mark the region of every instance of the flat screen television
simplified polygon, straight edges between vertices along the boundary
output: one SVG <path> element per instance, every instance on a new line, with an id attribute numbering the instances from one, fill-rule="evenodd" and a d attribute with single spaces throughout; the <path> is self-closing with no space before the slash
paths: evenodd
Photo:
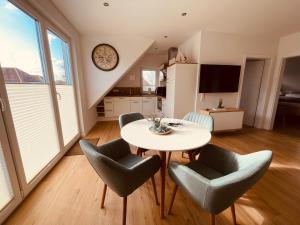
<path id="1" fill-rule="evenodd" d="M 200 68 L 199 91 L 199 93 L 206 93 L 229 92 L 236 92 L 238 91 L 239 81 L 241 66 L 237 65 L 220 65 L 206 64 L 202 64 Z"/>

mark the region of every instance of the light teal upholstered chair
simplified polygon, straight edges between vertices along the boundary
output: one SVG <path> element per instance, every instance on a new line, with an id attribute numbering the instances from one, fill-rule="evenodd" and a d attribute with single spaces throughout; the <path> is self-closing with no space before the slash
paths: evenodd
<path id="1" fill-rule="evenodd" d="M 198 123 L 201 127 L 206 129 L 210 131 L 211 132 L 213 131 L 213 127 L 214 125 L 213 123 L 213 119 L 210 115 L 206 115 L 193 112 L 189 112 L 184 116 L 183 120 L 186 120 L 191 122 Z M 183 153 L 187 153 L 189 156 L 190 161 L 196 160 L 195 159 L 196 155 L 200 153 L 201 149 L 202 148 L 198 148 L 198 149 L 187 151 L 183 151 Z M 169 152 L 167 163 L 168 166 L 171 158 L 171 156 L 172 152 Z"/>
<path id="2" fill-rule="evenodd" d="M 129 123 L 132 122 L 139 120 L 144 119 L 144 116 L 140 113 L 126 113 L 128 114 L 123 114 L 119 116 L 119 123 L 120 129 Z M 137 148 L 137 155 L 141 156 L 147 151 L 148 151 L 147 149 L 139 148 Z"/>
<path id="3" fill-rule="evenodd" d="M 183 165 L 175 162 L 171 162 L 169 168 L 169 175 L 175 183 L 175 187 L 172 195 L 169 213 L 171 212 L 178 186 L 186 193 L 203 209 L 210 213 L 211 213 L 211 224 L 215 225 L 215 216 L 227 208 L 231 207 L 234 224 L 236 225 L 236 219 L 235 215 L 234 202 L 240 197 L 260 179 L 268 169 L 272 159 L 272 152 L 268 150 L 261 151 L 245 155 L 242 155 L 225 150 L 217 146 L 209 144 L 202 149 L 201 156 L 198 160 L 193 161 L 186 165 Z"/>
<path id="4" fill-rule="evenodd" d="M 197 113 L 193 112 L 190 112 L 184 116 L 183 120 L 186 120 L 191 122 L 198 123 L 201 127 L 205 128 L 211 132 L 213 131 L 213 118 L 211 116 Z"/>
<path id="5" fill-rule="evenodd" d="M 127 224 L 126 223 L 127 196 L 129 195 L 149 179 L 151 178 L 157 205 L 158 205 L 158 199 L 155 184 L 154 175 L 159 169 L 161 165 L 161 160 L 157 155 L 144 158 L 131 154 L 129 144 L 122 139 L 118 139 L 98 147 L 93 145 L 86 141 L 82 140 L 79 142 L 82 150 L 88 159 L 94 169 L 104 182 L 104 186 L 101 203 L 101 208 L 103 208 L 106 194 L 107 186 L 115 192 L 121 197 L 123 197 L 123 225 Z"/>

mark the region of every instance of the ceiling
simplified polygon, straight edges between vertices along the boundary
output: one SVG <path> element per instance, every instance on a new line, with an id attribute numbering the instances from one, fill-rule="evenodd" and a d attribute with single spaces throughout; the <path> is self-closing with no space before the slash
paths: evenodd
<path id="1" fill-rule="evenodd" d="M 300 31 L 300 0 L 103 0 L 52 0 L 57 7 L 76 28 L 82 34 L 104 34 L 135 35 L 142 36 L 156 40 L 151 52 L 160 52 L 172 46 L 176 46 L 193 34 L 200 30 L 234 33 L 245 35 L 257 35 L 274 37 L 278 37 Z M 110 3 L 109 8 L 103 5 L 104 2 Z M 181 15 L 184 11 L 188 15 L 184 17 Z"/>

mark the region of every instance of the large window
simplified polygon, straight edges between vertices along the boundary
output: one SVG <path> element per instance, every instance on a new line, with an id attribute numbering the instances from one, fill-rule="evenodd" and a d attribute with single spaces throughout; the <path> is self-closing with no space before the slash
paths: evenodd
<path id="1" fill-rule="evenodd" d="M 145 92 L 155 92 L 155 91 L 157 84 L 157 70 L 145 69 L 143 69 L 142 72 L 142 91 Z"/>
<path id="2" fill-rule="evenodd" d="M 13 120 L 13 124 L 20 154 L 27 184 L 58 154 L 60 150 L 54 114 L 50 88 L 43 64 L 43 59 L 38 21 L 21 10 L 6 0 L 0 0 L 1 5 L 0 20 L 0 60 L 10 107 Z"/>
<path id="3" fill-rule="evenodd" d="M 73 84 L 69 39 L 35 11 L 26 1 L 17 1 L 13 3 L 7 0 L 0 0 L 0 94 L 1 106 L 0 115 L 0 225 L 6 217 L 34 187 L 58 161 L 66 149 L 71 147 L 79 136 L 75 91 Z M 26 11 L 22 10 L 24 5 Z"/>

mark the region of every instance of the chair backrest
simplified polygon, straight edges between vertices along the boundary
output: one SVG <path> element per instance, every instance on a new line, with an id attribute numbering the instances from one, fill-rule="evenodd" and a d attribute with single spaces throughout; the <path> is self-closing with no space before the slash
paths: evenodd
<path id="1" fill-rule="evenodd" d="M 233 172 L 219 178 L 210 181 L 210 186 L 206 194 L 206 202 L 205 207 L 211 212 L 218 213 L 222 211 L 231 205 L 249 189 L 264 175 L 270 165 L 272 158 L 272 151 L 265 150 L 245 155 L 241 155 L 234 153 L 228 152 L 226 157 L 226 154 L 221 154 L 223 159 L 219 160 L 219 162 L 228 163 L 232 164 L 232 170 Z M 228 164 L 227 166 L 223 166 L 224 168 L 228 169 Z M 222 165 L 217 167 L 222 168 Z M 203 153 L 201 152 L 201 158 Z M 225 171 L 225 175 L 226 173 L 229 171 Z"/>
<path id="2" fill-rule="evenodd" d="M 127 124 L 134 121 L 144 119 L 144 116 L 140 113 L 126 113 L 128 114 L 123 114 L 119 116 L 119 124 L 120 128 L 124 127 Z"/>
<path id="3" fill-rule="evenodd" d="M 213 130 L 213 119 L 210 115 L 206 115 L 193 112 L 190 112 L 186 114 L 183 119 L 189 121 L 196 123 L 197 123 L 204 128 L 208 129 L 211 133 Z"/>
<path id="4" fill-rule="evenodd" d="M 124 192 L 124 182 L 126 170 L 121 164 L 117 162 L 117 160 L 130 154 L 130 148 L 127 142 L 122 139 L 119 139 L 112 141 L 98 147 L 93 145 L 85 140 L 81 140 L 80 143 L 81 148 L 84 153 L 92 166 L 97 173 L 101 178 L 105 184 L 106 184 L 113 190 L 121 196 Z"/>

